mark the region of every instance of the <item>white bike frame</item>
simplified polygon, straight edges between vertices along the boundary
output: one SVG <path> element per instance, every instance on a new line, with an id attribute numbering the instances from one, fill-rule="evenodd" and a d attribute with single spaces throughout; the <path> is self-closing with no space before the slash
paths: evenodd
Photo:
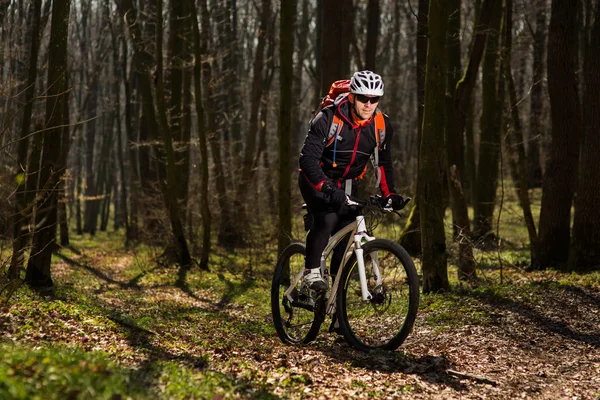
<path id="1" fill-rule="evenodd" d="M 328 299 L 326 305 L 326 314 L 332 314 L 335 310 L 335 301 L 343 270 L 352 253 L 356 255 L 362 298 L 365 301 L 371 300 L 372 296 L 368 289 L 362 244 L 375 239 L 376 238 L 368 235 L 365 222 L 363 215 L 359 215 L 354 222 L 348 225 L 337 232 L 330 238 L 327 245 L 322 254 L 320 262 L 321 273 L 329 286 L 329 282 L 326 265 L 326 261 L 329 255 L 334 249 L 344 238 L 349 233 L 354 232 L 353 239 L 349 239 L 333 285 L 326 293 Z M 292 292 L 304 275 L 303 269 L 299 271 L 284 294 L 291 301 L 293 301 Z M 377 255 L 372 257 L 372 271 L 376 286 L 382 285 L 382 280 L 379 270 Z"/>

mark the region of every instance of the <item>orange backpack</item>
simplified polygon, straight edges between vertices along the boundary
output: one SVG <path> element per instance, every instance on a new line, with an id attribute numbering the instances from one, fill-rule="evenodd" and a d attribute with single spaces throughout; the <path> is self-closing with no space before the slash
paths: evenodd
<path id="1" fill-rule="evenodd" d="M 316 110 L 313 111 L 311 120 L 324 108 L 334 103 L 337 97 L 342 94 L 349 93 L 350 89 L 350 80 L 340 80 L 333 82 L 327 95 L 322 98 Z"/>

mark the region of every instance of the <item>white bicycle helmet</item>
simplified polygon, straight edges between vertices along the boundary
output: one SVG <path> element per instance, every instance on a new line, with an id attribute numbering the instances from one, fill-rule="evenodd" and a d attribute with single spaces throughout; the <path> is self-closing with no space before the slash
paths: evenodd
<path id="1" fill-rule="evenodd" d="M 351 79 L 350 88 L 350 92 L 354 94 L 359 94 L 369 96 L 382 96 L 384 93 L 384 84 L 382 80 L 381 76 L 371 71 L 366 70 L 354 73 Z"/>

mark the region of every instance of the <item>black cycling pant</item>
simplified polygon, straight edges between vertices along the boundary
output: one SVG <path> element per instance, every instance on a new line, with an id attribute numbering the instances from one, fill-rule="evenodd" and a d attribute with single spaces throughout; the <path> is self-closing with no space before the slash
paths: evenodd
<path id="1" fill-rule="evenodd" d="M 336 207 L 327 202 L 323 193 L 316 190 L 307 180 L 301 171 L 299 178 L 299 185 L 302 196 L 307 205 L 309 213 L 311 213 L 313 221 L 309 232 L 306 239 L 306 245 L 305 268 L 316 268 L 320 267 L 320 261 L 322 253 L 328 243 L 330 236 L 354 221 L 356 217 L 356 213 L 351 211 L 346 206 Z M 347 244 L 347 240 L 342 240 L 336 247 L 333 252 L 331 260 L 330 271 L 332 275 L 337 274 Z M 347 239 L 351 233 L 346 236 Z"/>

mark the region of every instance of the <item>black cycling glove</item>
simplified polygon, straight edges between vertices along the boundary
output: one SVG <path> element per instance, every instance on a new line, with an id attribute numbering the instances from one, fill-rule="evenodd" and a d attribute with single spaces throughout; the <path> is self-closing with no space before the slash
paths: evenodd
<path id="1" fill-rule="evenodd" d="M 327 181 L 322 184 L 321 189 L 322 192 L 327 195 L 329 199 L 329 203 L 340 207 L 346 203 L 346 194 L 344 190 L 337 188 L 337 185 L 330 181 Z"/>
<path id="2" fill-rule="evenodd" d="M 387 206 L 391 206 L 393 210 L 401 210 L 405 205 L 404 200 L 402 196 L 394 193 L 388 195 L 385 199 L 385 203 L 383 203 Z"/>

